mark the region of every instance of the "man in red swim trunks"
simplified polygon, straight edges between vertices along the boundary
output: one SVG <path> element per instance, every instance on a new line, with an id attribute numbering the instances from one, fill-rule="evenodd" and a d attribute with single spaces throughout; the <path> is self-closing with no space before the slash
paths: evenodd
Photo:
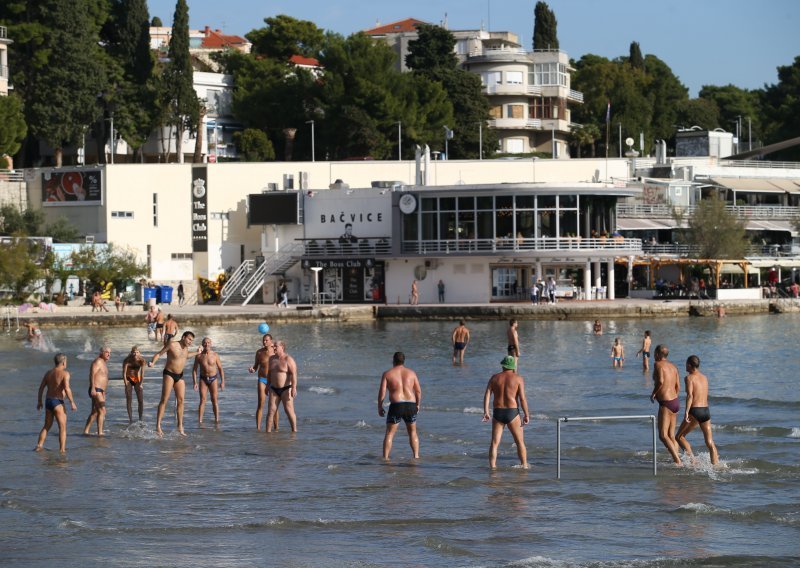
<path id="1" fill-rule="evenodd" d="M 658 418 L 659 435 L 660 439 L 671 455 L 676 465 L 682 465 L 679 453 L 679 447 L 675 438 L 676 417 L 680 407 L 678 398 L 680 386 L 678 369 L 667 359 L 669 352 L 668 346 L 662 344 L 657 346 L 655 350 L 655 360 L 653 376 L 654 387 L 650 397 L 651 402 L 658 401 L 659 405 Z"/>

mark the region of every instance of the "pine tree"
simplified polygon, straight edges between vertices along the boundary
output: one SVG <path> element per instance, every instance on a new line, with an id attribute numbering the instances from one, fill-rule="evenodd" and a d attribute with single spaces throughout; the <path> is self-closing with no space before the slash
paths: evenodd
<path id="1" fill-rule="evenodd" d="M 629 59 L 628 61 L 631 67 L 637 69 L 644 69 L 644 59 L 641 52 L 639 42 L 632 42 L 630 45 L 629 55 Z"/>
<path id="2" fill-rule="evenodd" d="M 533 50 L 555 50 L 559 49 L 559 44 L 557 36 L 557 21 L 554 13 L 545 2 L 540 1 L 536 4 L 534 13 L 535 19 L 533 38 Z"/>

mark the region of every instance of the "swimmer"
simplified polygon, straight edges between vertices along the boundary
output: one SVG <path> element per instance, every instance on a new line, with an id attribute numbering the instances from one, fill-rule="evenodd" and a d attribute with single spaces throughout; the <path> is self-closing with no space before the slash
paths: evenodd
<path id="1" fill-rule="evenodd" d="M 22 325 L 27 328 L 27 339 L 34 347 L 38 346 L 41 342 L 42 337 L 42 333 L 37 323 L 32 319 Z"/>
<path id="2" fill-rule="evenodd" d="M 674 434 L 675 430 L 676 416 L 679 410 L 679 374 L 676 367 L 667 359 L 669 352 L 668 347 L 664 344 L 656 346 L 653 379 L 654 387 L 650 397 L 651 402 L 659 401 L 658 419 L 659 435 L 660 439 L 671 455 L 676 465 L 682 465 L 679 454 L 679 448 Z"/>
<path id="3" fill-rule="evenodd" d="M 129 424 L 133 422 L 132 417 L 132 396 L 134 390 L 136 393 L 138 404 L 138 415 L 140 423 L 143 417 L 143 375 L 146 362 L 142 356 L 137 345 L 134 345 L 129 354 L 123 361 L 123 369 L 122 374 L 125 385 L 125 390 L 127 410 L 129 417 Z"/>
<path id="4" fill-rule="evenodd" d="M 155 337 L 156 341 L 160 341 L 164 342 L 165 326 L 165 316 L 162 310 L 158 309 L 156 315 Z"/>
<path id="5" fill-rule="evenodd" d="M 611 353 L 612 363 L 614 368 L 622 368 L 624 361 L 624 347 L 621 342 L 620 338 L 616 338 L 612 346 Z"/>
<path id="6" fill-rule="evenodd" d="M 643 371 L 648 371 L 649 369 L 650 352 L 651 342 L 651 333 L 649 329 L 644 332 L 644 336 L 641 349 L 637 352 L 636 357 L 639 357 L 640 353 L 642 355 L 643 363 Z"/>
<path id="7" fill-rule="evenodd" d="M 108 346 L 103 346 L 98 356 L 92 363 L 90 367 L 89 386 L 88 393 L 92 400 L 92 405 L 90 414 L 87 418 L 83 434 L 88 436 L 92 421 L 97 420 L 97 433 L 99 437 L 104 435 L 103 429 L 106 413 L 106 392 L 108 385 L 108 371 L 107 362 L 110 358 L 111 350 Z"/>
<path id="8" fill-rule="evenodd" d="M 64 403 L 65 398 L 69 401 L 73 411 L 77 410 L 69 384 L 70 373 L 66 371 L 67 363 L 67 358 L 65 354 L 59 352 L 54 358 L 55 366 L 44 375 L 39 387 L 38 396 L 37 411 L 43 409 L 42 397 L 45 387 L 47 388 L 45 404 L 45 420 L 44 425 L 40 432 L 35 450 L 41 451 L 47 435 L 55 419 L 59 429 L 59 449 L 62 454 L 66 452 L 66 424 L 67 420 L 66 407 Z"/>
<path id="9" fill-rule="evenodd" d="M 463 365 L 464 359 L 465 351 L 470 339 L 470 334 L 469 330 L 465 325 L 463 320 L 460 320 L 459 325 L 454 330 L 452 334 L 453 353 L 452 360 L 453 365 L 456 365 L 458 356 L 459 361 L 458 362 Z"/>
<path id="10" fill-rule="evenodd" d="M 709 451 L 712 465 L 718 464 L 719 459 L 717 450 L 712 438 L 711 417 L 708 402 L 708 378 L 699 371 L 700 359 L 695 355 L 691 355 L 686 362 L 686 370 L 689 374 L 685 377 L 686 395 L 686 403 L 685 420 L 680 426 L 676 436 L 677 443 L 683 448 L 690 457 L 694 460 L 692 449 L 685 436 L 699 425 L 703 434 L 705 443 Z"/>
<path id="11" fill-rule="evenodd" d="M 286 353 L 286 345 L 284 341 L 278 341 L 275 345 L 275 354 L 269 358 L 268 381 L 270 392 L 266 428 L 266 432 L 272 432 L 274 418 L 278 411 L 278 407 L 282 402 L 292 432 L 297 433 L 297 424 L 293 401 L 297 397 L 298 376 L 296 363 L 294 359 Z"/>
<path id="12" fill-rule="evenodd" d="M 202 347 L 195 353 L 190 354 L 189 350 L 194 340 L 194 335 L 191 331 L 187 331 L 182 334 L 181 340 L 168 343 L 148 362 L 148 366 L 152 367 L 161 355 L 167 353 L 167 360 L 163 371 L 162 390 L 161 399 L 158 406 L 157 414 L 156 431 L 159 436 L 163 435 L 161 424 L 170 394 L 174 389 L 177 409 L 176 416 L 178 433 L 182 436 L 186 435 L 183 428 L 183 417 L 185 390 L 185 384 L 183 377 L 185 366 L 189 357 L 195 357 L 202 351 Z"/>
<path id="13" fill-rule="evenodd" d="M 595 320 L 594 324 L 593 325 L 593 333 L 596 335 L 602 335 L 603 333 L 603 329 L 600 320 Z"/>
<path id="14" fill-rule="evenodd" d="M 178 325 L 172 314 L 168 314 L 165 322 L 164 323 L 163 333 L 164 333 L 163 339 L 163 343 L 166 344 L 170 342 L 177 335 L 178 329 Z"/>
<path id="15" fill-rule="evenodd" d="M 207 391 L 210 394 L 211 401 L 215 419 L 215 424 L 219 424 L 218 390 L 224 390 L 225 384 L 224 371 L 221 360 L 217 353 L 212 350 L 212 340 L 208 337 L 204 337 L 201 344 L 204 351 L 195 357 L 192 374 L 194 390 L 199 390 L 200 399 L 198 410 L 198 422 L 202 424 Z M 198 386 L 198 374 L 200 381 Z"/>
<path id="16" fill-rule="evenodd" d="M 270 392 L 268 386 L 269 359 L 274 353 L 274 346 L 272 334 L 267 333 L 262 338 L 263 347 L 256 352 L 254 364 L 248 370 L 249 373 L 257 373 L 257 407 L 256 414 L 257 430 L 260 431 L 264 404 L 268 397 Z M 279 414 L 276 412 L 274 416 L 274 430 L 278 432 L 278 420 Z"/>
<path id="17" fill-rule="evenodd" d="M 518 327 L 518 323 L 516 319 L 511 319 L 509 322 L 509 326 L 507 329 L 507 339 L 508 341 L 507 354 L 514 357 L 516 363 L 520 355 L 519 341 L 517 329 Z"/>
<path id="18" fill-rule="evenodd" d="M 380 417 L 386 416 L 386 429 L 383 444 L 383 459 L 389 459 L 395 433 L 401 420 L 405 423 L 414 459 L 419 459 L 419 441 L 416 428 L 416 422 L 421 403 L 421 389 L 417 375 L 414 371 L 404 366 L 406 356 L 401 352 L 396 352 L 393 357 L 393 367 L 382 374 L 377 401 L 378 407 L 378 413 Z M 390 405 L 387 414 L 383 406 L 384 400 L 388 391 Z"/>
<path id="19" fill-rule="evenodd" d="M 492 376 L 487 385 L 484 397 L 484 408 L 483 423 L 492 420 L 492 436 L 489 453 L 489 463 L 491 469 L 496 469 L 497 450 L 505 427 L 507 426 L 513 437 L 521 466 L 525 469 L 529 468 L 522 426 L 529 424 L 529 411 L 524 390 L 524 378 L 516 373 L 516 361 L 510 355 L 503 358 L 501 362 L 502 371 Z M 489 408 L 490 398 L 493 394 L 493 411 L 490 417 Z M 523 414 L 520 418 L 520 408 Z"/>

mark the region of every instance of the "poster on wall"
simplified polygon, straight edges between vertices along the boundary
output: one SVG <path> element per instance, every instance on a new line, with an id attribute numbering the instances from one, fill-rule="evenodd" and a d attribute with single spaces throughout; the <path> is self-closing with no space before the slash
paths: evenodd
<path id="1" fill-rule="evenodd" d="M 191 197 L 192 209 L 192 248 L 193 252 L 208 252 L 208 226 L 207 195 L 207 172 L 206 167 L 193 167 L 192 172 Z"/>
<path id="2" fill-rule="evenodd" d="M 100 170 L 82 170 L 80 171 L 52 171 L 42 173 L 42 206 L 63 206 L 102 205 L 102 174 Z"/>

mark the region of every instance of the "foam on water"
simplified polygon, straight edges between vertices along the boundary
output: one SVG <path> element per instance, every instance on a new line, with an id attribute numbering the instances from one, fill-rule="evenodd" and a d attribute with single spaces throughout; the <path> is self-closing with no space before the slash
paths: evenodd
<path id="1" fill-rule="evenodd" d="M 793 438 L 800 438 L 800 427 L 793 427 L 791 432 L 788 436 L 788 437 Z"/>
<path id="2" fill-rule="evenodd" d="M 463 413 L 472 414 L 483 414 L 483 410 L 482 408 L 474 407 L 467 407 L 463 409 Z"/>
<path id="3" fill-rule="evenodd" d="M 355 425 L 356 428 L 361 429 L 370 428 L 372 427 L 363 420 L 359 420 Z"/>
<path id="4" fill-rule="evenodd" d="M 325 387 L 313 386 L 309 388 L 309 391 L 318 394 L 335 394 L 336 390 L 330 387 Z"/>

